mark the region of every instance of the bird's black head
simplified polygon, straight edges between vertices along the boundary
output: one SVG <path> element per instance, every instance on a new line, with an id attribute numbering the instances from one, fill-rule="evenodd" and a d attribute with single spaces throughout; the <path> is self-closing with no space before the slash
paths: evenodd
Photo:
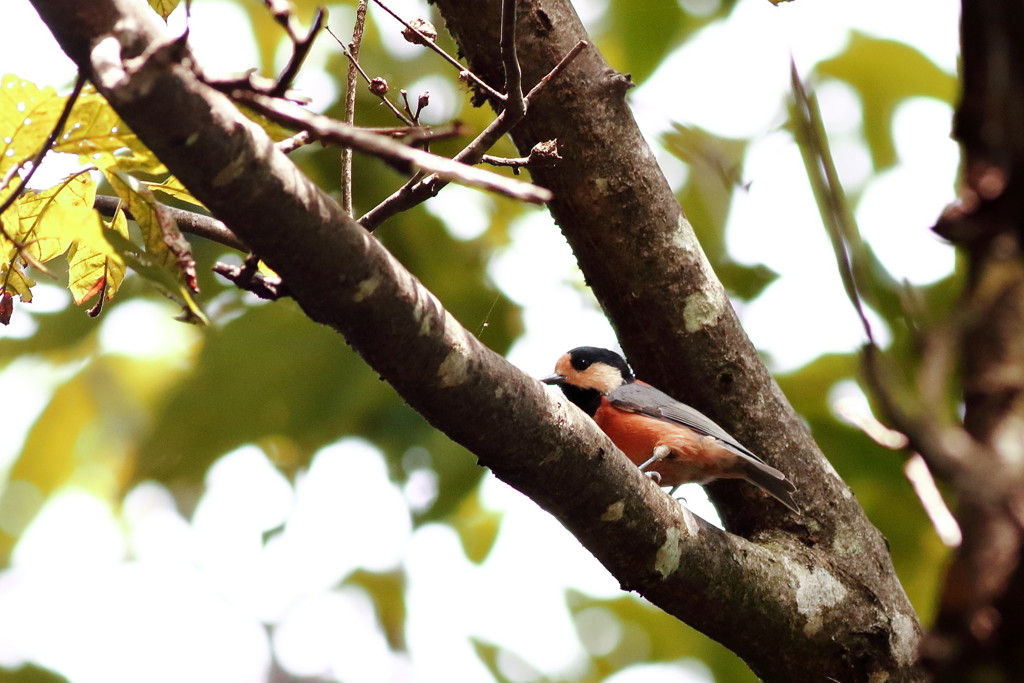
<path id="1" fill-rule="evenodd" d="M 623 384 L 634 381 L 634 377 L 624 359 L 618 354 L 610 350 L 596 347 L 583 346 L 575 348 L 565 354 L 556 362 L 555 374 L 543 379 L 545 383 L 559 386 L 567 398 L 593 417 L 600 404 L 601 395 L 606 395 Z"/>
<path id="2" fill-rule="evenodd" d="M 634 380 L 631 370 L 622 356 L 608 349 L 589 346 L 582 346 L 570 350 L 567 354 L 570 365 L 576 372 L 586 375 L 589 371 L 591 377 L 598 373 L 591 369 L 602 364 L 610 367 L 617 371 L 621 380 L 613 389 L 620 385 Z M 605 372 L 599 368 L 597 372 Z"/>

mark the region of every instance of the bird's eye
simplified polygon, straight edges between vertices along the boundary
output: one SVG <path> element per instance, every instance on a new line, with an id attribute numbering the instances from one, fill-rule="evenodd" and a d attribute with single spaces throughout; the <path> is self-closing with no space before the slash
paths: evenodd
<path id="1" fill-rule="evenodd" d="M 573 357 L 571 363 L 574 369 L 581 372 L 584 371 L 591 366 L 592 362 L 591 360 L 584 358 Z"/>

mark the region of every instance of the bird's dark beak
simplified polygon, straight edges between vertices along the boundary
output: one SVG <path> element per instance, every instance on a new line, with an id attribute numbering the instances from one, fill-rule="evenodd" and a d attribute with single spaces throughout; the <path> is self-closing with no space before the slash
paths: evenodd
<path id="1" fill-rule="evenodd" d="M 539 379 L 539 381 L 545 384 L 552 385 L 558 385 L 564 383 L 566 377 L 562 375 L 556 374 L 552 374 L 552 375 Z"/>

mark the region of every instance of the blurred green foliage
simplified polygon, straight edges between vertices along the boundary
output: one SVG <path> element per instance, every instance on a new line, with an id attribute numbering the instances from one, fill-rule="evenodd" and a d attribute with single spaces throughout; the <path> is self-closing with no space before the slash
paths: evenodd
<path id="1" fill-rule="evenodd" d="M 877 38 L 856 31 L 851 34 L 850 42 L 842 53 L 817 65 L 819 75 L 844 82 L 854 89 L 861 100 L 865 136 L 876 171 L 884 170 L 898 162 L 892 136 L 892 117 L 898 105 L 910 97 L 931 97 L 953 105 L 957 92 L 957 81 L 955 76 L 942 70 L 918 50 L 898 42 Z"/>
<path id="2" fill-rule="evenodd" d="M 43 668 L 32 665 L 25 665 L 15 669 L 0 668 L 0 683 L 64 683 L 67 679 Z"/>
<path id="3" fill-rule="evenodd" d="M 28 337 L 0 339 L 0 368 L 23 358 L 69 369 L 30 430 L 0 494 L 0 564 L 6 565 L 20 534 L 49 496 L 70 482 L 114 502 L 137 482 L 157 479 L 177 495 L 181 509 L 189 511 L 201 492 L 206 471 L 220 456 L 243 444 L 257 443 L 289 478 L 302 472 L 318 449 L 346 435 L 358 435 L 376 444 L 386 456 L 393 481 L 404 484 L 414 466 L 427 466 L 437 475 L 437 498 L 414 516 L 414 523 L 443 522 L 455 528 L 469 562 L 483 562 L 496 540 L 502 517 L 480 504 L 477 485 L 484 473 L 470 454 L 427 425 L 330 330 L 311 323 L 292 302 L 258 303 L 208 273 L 226 249 L 193 239 L 202 292 L 198 299 L 213 322 L 176 356 L 140 359 L 99 352 L 99 324 L 71 305 L 46 314 L 17 309 L 35 325 Z M 895 565 L 916 608 L 928 618 L 944 552 L 900 470 L 903 456 L 880 447 L 860 430 L 837 419 L 828 400 L 831 388 L 858 375 L 857 357 L 829 354 L 778 380 L 832 462 L 891 543 Z M 396 217 L 378 229 L 378 237 L 472 331 L 496 352 L 505 353 L 522 331 L 521 310 L 490 283 L 485 270 L 496 248 L 509 242 L 508 225 L 527 209 L 502 199 L 492 199 L 489 226 L 478 239 L 460 241 L 422 207 Z M 609 630 L 617 632 L 610 647 L 593 647 L 586 681 L 599 681 L 636 662 L 699 658 L 722 681 L 754 680 L 752 674 L 732 653 L 632 595 L 605 601 L 574 593 L 565 597 L 585 645 Z M 777 275 L 763 265 L 732 262 L 725 248 L 724 229 L 733 193 L 743 186 L 743 158 L 750 141 L 725 139 L 680 122 L 660 142 L 690 166 L 691 174 L 677 195 L 730 294 L 744 300 L 756 298 Z M 819 65 L 818 76 L 846 81 L 860 94 L 866 142 L 877 171 L 895 163 L 891 124 L 895 105 L 909 97 L 926 96 L 952 101 L 956 79 L 907 46 L 854 33 L 845 51 Z M 732 10 L 735 0 L 712 3 L 700 17 L 686 12 L 676 0 L 611 0 L 592 37 L 614 67 L 642 81 L 680 44 Z M 386 76 L 394 93 L 428 74 L 456 83 L 454 71 L 426 53 L 417 59 L 399 58 L 384 48 L 380 34 L 397 30 L 394 24 L 375 26 L 371 20 L 362 49 L 362 62 L 369 74 Z M 405 575 L 400 571 L 378 573 L 359 571 L 346 580 L 370 594 L 391 648 L 405 647 Z M 368 210 L 400 185 L 403 179 L 379 162 L 357 156 L 354 188 L 357 213 Z M 239 2 L 248 15 L 263 74 L 272 76 L 285 35 L 261 2 Z M 900 327 L 900 286 L 872 259 L 879 311 L 893 327 L 896 353 L 910 354 L 911 338 Z M 334 193 L 340 169 L 337 150 L 311 146 L 293 155 L 305 172 Z M 394 125 L 387 111 L 361 88 L 356 121 L 367 126 Z M 135 299 L 159 299 L 137 276 L 129 276 L 105 315 Z M 933 308 L 948 307 L 957 290 L 954 277 L 926 288 L 918 295 Z M 491 121 L 491 112 L 462 104 L 455 115 L 473 134 Z M 497 680 L 507 680 L 498 663 L 501 644 L 476 641 L 476 651 Z M 0 680 L 60 680 L 37 670 L 0 671 Z M 341 90 L 347 61 L 336 50 L 327 67 Z M 297 17 L 308 22 L 318 6 L 313 1 L 296 0 Z M 453 153 L 463 140 L 434 145 L 440 153 Z M 349 26 L 329 25 L 345 40 Z M 443 24 L 432 9 L 428 18 L 440 28 Z M 456 52 L 444 32 L 439 42 Z M 340 117 L 340 102 L 327 112 Z M 512 152 L 504 141 L 495 153 Z"/>

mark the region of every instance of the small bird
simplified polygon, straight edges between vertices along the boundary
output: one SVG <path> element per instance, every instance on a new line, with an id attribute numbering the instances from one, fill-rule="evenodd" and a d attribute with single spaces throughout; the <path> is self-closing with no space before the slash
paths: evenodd
<path id="1" fill-rule="evenodd" d="M 780 471 L 768 465 L 705 415 L 648 384 L 635 379 L 625 360 L 615 352 L 601 348 L 585 346 L 571 349 L 556 362 L 554 374 L 540 380 L 546 384 L 559 386 L 566 397 L 590 416 L 611 439 L 642 471 L 651 473 L 661 485 L 674 487 L 691 482 L 703 484 L 716 479 L 741 479 L 757 486 L 798 514 L 800 510 L 792 495 L 796 488 Z"/>

